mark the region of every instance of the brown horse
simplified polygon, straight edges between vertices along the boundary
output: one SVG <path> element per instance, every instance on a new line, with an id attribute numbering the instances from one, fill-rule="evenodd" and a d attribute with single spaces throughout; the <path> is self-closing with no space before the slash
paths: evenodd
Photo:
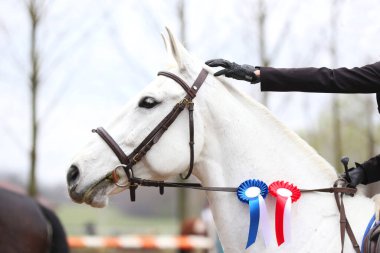
<path id="1" fill-rule="evenodd" d="M 0 188 L 0 253 L 67 253 L 69 250 L 65 232 L 57 216 L 50 210 L 43 206 L 33 199 L 23 194 L 18 193 L 6 189 Z"/>

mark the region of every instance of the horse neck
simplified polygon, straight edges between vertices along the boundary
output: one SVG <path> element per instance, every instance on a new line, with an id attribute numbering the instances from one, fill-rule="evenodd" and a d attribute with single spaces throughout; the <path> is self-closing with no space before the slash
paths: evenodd
<path id="1" fill-rule="evenodd" d="M 330 186 L 336 177 L 336 174 L 332 167 L 298 136 L 279 122 L 265 107 L 242 94 L 227 84 L 222 84 L 212 77 L 205 86 L 203 95 L 201 112 L 205 126 L 205 144 L 200 158 L 199 169 L 195 172 L 204 185 L 237 186 L 246 179 L 257 178 L 269 183 L 276 180 L 285 180 L 293 183 L 303 188 Z"/>
<path id="2" fill-rule="evenodd" d="M 272 116 L 267 109 L 227 85 L 218 84 L 215 79 L 210 78 L 204 86 L 197 108 L 202 116 L 205 127 L 205 143 L 195 169 L 194 173 L 204 186 L 235 187 L 247 179 L 259 179 L 269 184 L 277 180 L 284 180 L 292 183 L 301 188 L 313 188 L 330 187 L 336 177 L 334 169 L 310 147 L 295 134 L 285 127 Z M 246 234 L 248 224 L 246 219 L 238 218 L 247 213 L 247 207 L 237 200 L 236 194 L 219 192 L 207 192 L 207 195 L 219 235 L 226 252 L 236 252 L 236 249 L 243 249 L 246 239 L 240 235 Z M 297 224 L 301 224 L 307 220 L 299 219 Z M 314 211 L 308 211 L 311 215 L 318 216 Z M 324 200 L 319 199 L 314 203 L 319 203 Z"/>

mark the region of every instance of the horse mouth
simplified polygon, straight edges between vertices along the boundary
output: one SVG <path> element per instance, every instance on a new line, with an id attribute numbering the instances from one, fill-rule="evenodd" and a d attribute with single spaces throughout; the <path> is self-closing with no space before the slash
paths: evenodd
<path id="1" fill-rule="evenodd" d="M 109 195 L 113 195 L 118 193 L 126 189 L 128 187 L 118 187 L 110 177 L 106 177 L 92 184 L 81 192 L 77 192 L 75 187 L 69 189 L 69 194 L 72 200 L 77 203 L 82 204 L 80 203 L 85 203 L 91 206 L 100 208 L 105 207 L 108 203 Z"/>
<path id="2" fill-rule="evenodd" d="M 100 208 L 106 206 L 108 203 L 108 196 L 112 191 L 115 187 L 112 181 L 108 179 L 105 179 L 100 181 L 92 186 L 86 191 L 84 193 L 83 198 L 83 202 L 91 206 Z"/>

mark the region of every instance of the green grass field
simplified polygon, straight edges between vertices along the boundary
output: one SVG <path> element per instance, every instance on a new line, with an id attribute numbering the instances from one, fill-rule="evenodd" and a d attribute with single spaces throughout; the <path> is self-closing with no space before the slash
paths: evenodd
<path id="1" fill-rule="evenodd" d="M 148 217 L 128 216 L 122 213 L 118 210 L 109 206 L 107 208 L 97 209 L 84 205 L 70 204 L 66 204 L 59 207 L 56 211 L 64 226 L 68 235 L 82 235 L 86 233 L 86 225 L 92 223 L 97 235 L 105 235 L 136 234 L 178 234 L 178 224 L 175 218 Z"/>

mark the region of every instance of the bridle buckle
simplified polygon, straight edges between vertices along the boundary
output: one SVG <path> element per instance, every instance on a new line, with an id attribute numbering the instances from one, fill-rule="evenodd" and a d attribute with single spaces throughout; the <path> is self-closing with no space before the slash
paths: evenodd
<path id="1" fill-rule="evenodd" d="M 140 153 L 138 153 L 134 155 L 132 159 L 133 163 L 135 164 L 140 161 L 142 157 L 140 157 Z"/>
<path id="2" fill-rule="evenodd" d="M 192 99 L 184 98 L 183 98 L 180 103 L 182 106 L 183 104 L 185 108 L 186 107 L 190 105 L 190 104 L 194 104 L 193 103 Z"/>

